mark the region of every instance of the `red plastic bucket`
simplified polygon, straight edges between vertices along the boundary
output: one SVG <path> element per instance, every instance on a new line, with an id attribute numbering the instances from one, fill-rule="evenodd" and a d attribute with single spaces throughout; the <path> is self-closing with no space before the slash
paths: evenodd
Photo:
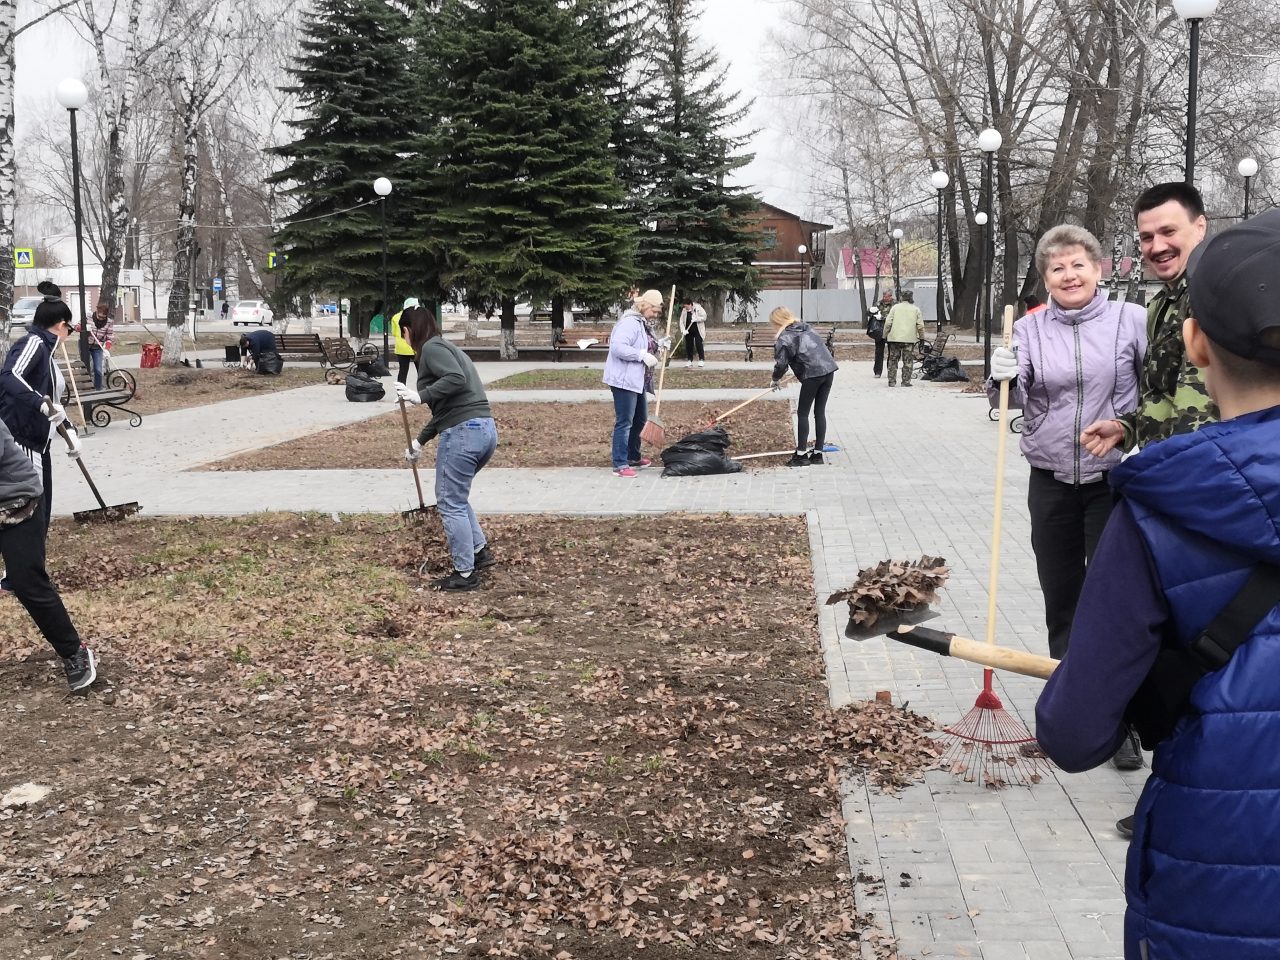
<path id="1" fill-rule="evenodd" d="M 142 351 L 140 365 L 143 368 L 158 368 L 161 364 L 163 349 L 162 344 L 156 343 L 147 343 L 142 346 Z"/>

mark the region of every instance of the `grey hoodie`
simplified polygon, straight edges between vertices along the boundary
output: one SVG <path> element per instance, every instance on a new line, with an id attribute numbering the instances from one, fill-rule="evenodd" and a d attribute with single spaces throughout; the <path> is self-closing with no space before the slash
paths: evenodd
<path id="1" fill-rule="evenodd" d="M 6 425 L 0 420 L 0 510 L 9 510 L 43 494 L 43 489 L 40 474 L 25 453 L 19 448 Z"/>

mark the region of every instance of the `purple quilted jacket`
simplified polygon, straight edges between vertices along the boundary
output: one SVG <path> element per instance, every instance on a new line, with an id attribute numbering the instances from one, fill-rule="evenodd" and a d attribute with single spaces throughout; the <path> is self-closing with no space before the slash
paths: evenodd
<path id="1" fill-rule="evenodd" d="M 1089 304 L 1078 310 L 1064 310 L 1051 300 L 1047 309 L 1020 319 L 1015 325 L 1013 339 L 1018 355 L 1018 378 L 1010 383 L 1010 405 L 1024 411 L 1020 449 L 1031 466 L 1051 470 L 1059 481 L 1075 484 L 1095 482 L 1120 461 L 1123 452 L 1116 448 L 1101 459 L 1089 454 L 1078 442 L 1083 428 L 1098 420 L 1114 418 L 1137 408 L 1140 375 L 1146 352 L 1146 311 L 1139 305 L 1110 301 L 1100 291 Z M 998 402 L 999 384 L 989 380 L 986 386 L 993 405 Z"/>

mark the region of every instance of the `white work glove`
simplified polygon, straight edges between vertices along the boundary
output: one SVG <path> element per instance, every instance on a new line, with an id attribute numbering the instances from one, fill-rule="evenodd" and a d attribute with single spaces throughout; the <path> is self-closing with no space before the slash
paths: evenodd
<path id="1" fill-rule="evenodd" d="M 645 352 L 642 356 L 642 360 L 647 367 L 652 368 L 658 364 L 658 358 L 651 353 Z"/>
<path id="2" fill-rule="evenodd" d="M 422 453 L 423 447 L 417 439 L 412 439 L 410 447 L 405 450 L 404 455 L 407 462 L 414 463 L 418 461 Z"/>
<path id="3" fill-rule="evenodd" d="M 665 336 L 657 340 L 659 348 L 663 351 L 669 351 L 672 345 L 672 340 L 669 336 Z"/>
<path id="4" fill-rule="evenodd" d="M 778 379 L 774 379 L 770 381 L 770 386 L 773 391 L 777 391 L 781 389 L 781 383 Z"/>
<path id="5" fill-rule="evenodd" d="M 396 393 L 398 398 L 412 405 L 418 405 L 422 402 L 420 396 L 412 389 L 403 383 L 396 382 Z"/>
<path id="6" fill-rule="evenodd" d="M 73 427 L 66 430 L 66 441 L 68 445 L 67 455 L 70 459 L 75 460 L 81 456 L 82 444 L 77 432 Z"/>
<path id="7" fill-rule="evenodd" d="M 997 382 L 1009 381 L 1015 379 L 1018 374 L 1018 364 L 1016 350 L 1002 346 L 993 349 L 991 356 L 990 366 L 992 379 Z"/>
<path id="8" fill-rule="evenodd" d="M 55 401 L 42 401 L 40 408 L 40 412 L 48 418 L 49 422 L 55 425 L 63 423 L 67 419 L 65 409 Z"/>

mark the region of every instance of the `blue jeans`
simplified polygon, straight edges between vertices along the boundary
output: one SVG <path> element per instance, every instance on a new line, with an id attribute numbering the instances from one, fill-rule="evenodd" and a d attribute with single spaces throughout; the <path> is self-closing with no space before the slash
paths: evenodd
<path id="1" fill-rule="evenodd" d="M 90 354 L 94 388 L 101 389 L 103 385 L 104 352 L 102 347 L 96 346 L 90 346 Z"/>
<path id="2" fill-rule="evenodd" d="M 474 418 L 444 430 L 439 434 L 435 473 L 435 494 L 454 568 L 461 573 L 474 569 L 474 555 L 488 543 L 468 501 L 473 478 L 490 460 L 497 446 L 496 426 L 493 418 Z"/>
<path id="3" fill-rule="evenodd" d="M 613 430 L 611 455 L 613 468 L 617 470 L 641 459 L 641 433 L 647 421 L 647 408 L 645 394 L 632 392 L 616 387 L 611 387 L 615 410 L 615 425 Z"/>

